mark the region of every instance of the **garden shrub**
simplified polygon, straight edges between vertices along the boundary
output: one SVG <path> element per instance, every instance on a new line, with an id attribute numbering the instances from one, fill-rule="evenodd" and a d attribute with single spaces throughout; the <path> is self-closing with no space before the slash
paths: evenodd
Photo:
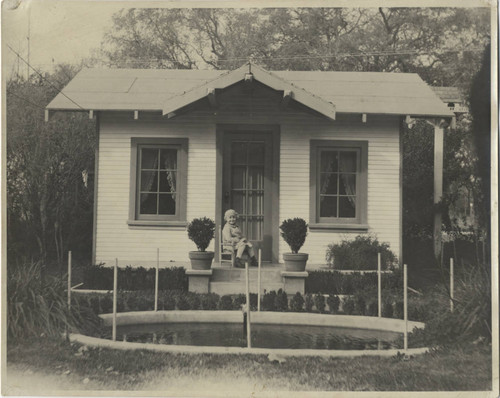
<path id="1" fill-rule="evenodd" d="M 291 298 L 290 303 L 290 310 L 294 312 L 299 312 L 303 311 L 303 309 L 305 301 L 300 292 L 298 292 Z"/>
<path id="2" fill-rule="evenodd" d="M 370 301 L 367 308 L 366 313 L 366 315 L 371 316 L 378 316 L 378 302 L 376 301 Z"/>
<path id="3" fill-rule="evenodd" d="M 233 308 L 236 310 L 241 310 L 242 306 L 246 303 L 246 296 L 243 294 L 239 294 L 235 296 L 233 302 Z"/>
<path id="4" fill-rule="evenodd" d="M 305 241 L 307 234 L 307 230 L 308 226 L 305 220 L 299 218 L 290 219 L 284 220 L 280 226 L 281 235 L 284 240 L 290 247 L 292 253 L 297 253 L 303 245 Z"/>
<path id="5" fill-rule="evenodd" d="M 143 290 L 154 289 L 156 272 L 155 268 L 134 267 L 128 266 L 127 267 L 118 269 L 118 288 L 121 290 Z M 87 289 L 104 290 L 113 290 L 113 267 L 106 267 L 101 264 L 85 267 L 83 271 L 83 288 Z M 170 290 L 179 290 L 188 291 L 188 278 L 183 267 L 173 267 L 169 268 L 159 269 L 158 284 L 159 291 Z"/>
<path id="6" fill-rule="evenodd" d="M 355 313 L 359 315 L 365 315 L 366 309 L 366 303 L 365 298 L 361 295 L 356 295 L 354 300 L 355 306 Z"/>
<path id="7" fill-rule="evenodd" d="M 329 312 L 333 314 L 337 314 L 339 311 L 340 303 L 340 299 L 338 296 L 334 295 L 329 295 L 327 299 L 327 303 L 329 308 Z"/>
<path id="8" fill-rule="evenodd" d="M 288 311 L 288 298 L 286 292 L 281 289 L 279 289 L 276 295 L 275 300 L 275 310 L 278 311 Z"/>
<path id="9" fill-rule="evenodd" d="M 250 305 L 251 311 L 257 311 L 258 297 L 259 296 L 255 293 L 250 293 L 249 295 L 250 301 Z M 245 298 L 246 300 L 246 297 Z"/>
<path id="10" fill-rule="evenodd" d="M 67 298 L 65 292 L 66 282 L 60 279 L 49 276 L 41 277 L 41 266 L 36 263 L 8 267 L 7 272 L 7 334 L 12 342 L 25 337 L 36 337 L 42 334 L 53 337 L 59 337 L 66 329 L 73 330 L 87 330 L 99 327 L 100 321 L 90 307 L 87 300 L 73 300 L 71 310 L 68 309 Z"/>
<path id="11" fill-rule="evenodd" d="M 398 301 L 395 303 L 395 307 L 394 314 L 395 318 L 402 319 L 404 318 L 404 305 L 403 301 Z"/>
<path id="12" fill-rule="evenodd" d="M 354 314 L 355 307 L 355 303 L 353 299 L 351 297 L 347 296 L 348 297 L 344 297 L 343 302 L 343 312 L 348 315 L 350 315 Z"/>
<path id="13" fill-rule="evenodd" d="M 390 249 L 389 243 L 380 243 L 377 238 L 367 235 L 359 235 L 353 240 L 344 240 L 338 244 L 330 244 L 327 249 L 326 256 L 327 264 L 334 269 L 353 270 L 377 269 L 377 253 L 381 252 L 382 269 L 393 269 L 397 264 L 397 257 Z"/>
<path id="14" fill-rule="evenodd" d="M 382 307 L 382 317 L 391 318 L 392 318 L 394 314 L 392 302 L 386 301 L 384 301 Z"/>
<path id="15" fill-rule="evenodd" d="M 189 292 L 189 294 L 187 294 L 187 300 L 189 307 L 190 310 L 200 310 L 201 308 L 201 299 L 199 294 Z"/>
<path id="16" fill-rule="evenodd" d="M 194 242 L 196 246 L 199 251 L 204 252 L 209 245 L 211 241 L 214 237 L 215 231 L 215 223 L 212 219 L 205 217 L 193 219 L 187 226 L 188 238 Z"/>
<path id="17" fill-rule="evenodd" d="M 181 294 L 177 297 L 176 302 L 176 306 L 178 310 L 189 310 L 190 308 L 190 304 L 185 294 Z"/>
<path id="18" fill-rule="evenodd" d="M 264 294 L 263 299 L 262 306 L 264 311 L 275 311 L 276 309 L 275 303 L 276 295 L 276 291 L 273 290 Z"/>
<path id="19" fill-rule="evenodd" d="M 316 308 L 316 310 L 320 312 L 320 313 L 324 313 L 325 311 L 325 297 L 321 294 L 316 294 L 314 297 L 314 304 Z"/>
<path id="20" fill-rule="evenodd" d="M 219 305 L 219 309 L 222 310 L 233 310 L 233 299 L 231 295 L 222 295 L 224 296 L 220 297 Z"/>
<path id="21" fill-rule="evenodd" d="M 176 301 L 172 294 L 164 294 L 167 293 L 171 293 L 169 292 L 163 292 L 163 294 L 159 294 L 158 303 L 158 308 L 161 310 L 175 310 Z"/>
<path id="22" fill-rule="evenodd" d="M 368 288 L 377 288 L 377 273 L 370 273 L 362 274 L 358 272 L 350 273 L 344 273 L 336 271 L 310 271 L 308 276 L 305 281 L 305 289 L 306 293 L 316 294 L 318 293 L 334 295 L 344 294 L 342 295 L 355 294 Z M 394 272 L 382 274 L 382 286 L 384 290 L 391 289 L 397 289 L 402 290 L 403 286 L 402 274 L 400 270 L 394 270 Z"/>
<path id="23" fill-rule="evenodd" d="M 210 293 L 206 294 L 201 295 L 201 309 L 206 310 L 216 310 L 220 299 L 219 295 L 218 295 L 214 293 Z"/>
<path id="24" fill-rule="evenodd" d="M 311 294 L 306 294 L 305 297 L 305 308 L 306 312 L 312 312 L 313 304 L 314 304 L 313 297 Z"/>

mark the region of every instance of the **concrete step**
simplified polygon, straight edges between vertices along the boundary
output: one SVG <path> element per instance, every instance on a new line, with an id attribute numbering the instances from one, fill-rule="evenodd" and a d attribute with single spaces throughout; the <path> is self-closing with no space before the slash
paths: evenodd
<path id="1" fill-rule="evenodd" d="M 212 272 L 211 282 L 243 282 L 246 280 L 245 269 L 227 268 L 229 269 L 217 268 L 213 268 L 213 274 Z M 264 280 L 269 283 L 281 283 L 282 281 L 281 270 L 271 269 L 262 269 L 261 272 L 261 279 L 264 284 Z M 252 267 L 249 271 L 249 277 L 251 282 L 254 280 L 255 284 L 258 279 L 258 270 Z"/>
<path id="2" fill-rule="evenodd" d="M 233 282 L 210 282 L 209 288 L 211 293 L 215 293 L 220 295 L 233 294 L 245 294 L 246 290 L 246 283 L 243 281 L 235 281 Z M 265 289 L 267 293 L 272 290 L 278 291 L 279 289 L 283 289 L 283 282 L 267 282 L 262 281 L 261 285 L 262 293 L 263 294 Z M 251 293 L 257 293 L 258 289 L 257 280 L 251 280 L 249 284 L 249 289 Z"/>

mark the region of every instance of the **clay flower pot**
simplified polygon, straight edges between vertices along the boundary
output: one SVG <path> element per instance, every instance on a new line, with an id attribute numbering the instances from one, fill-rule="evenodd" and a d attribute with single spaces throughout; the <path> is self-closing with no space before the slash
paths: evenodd
<path id="1" fill-rule="evenodd" d="M 191 266 L 193 270 L 210 270 L 214 256 L 214 252 L 210 251 L 189 251 L 189 257 L 191 262 Z"/>
<path id="2" fill-rule="evenodd" d="M 284 253 L 283 256 L 286 271 L 295 272 L 305 272 L 306 265 L 308 258 L 308 253 Z"/>

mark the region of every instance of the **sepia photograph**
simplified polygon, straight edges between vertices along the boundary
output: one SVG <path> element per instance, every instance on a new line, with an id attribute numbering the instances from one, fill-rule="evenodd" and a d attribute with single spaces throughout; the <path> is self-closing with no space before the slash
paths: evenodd
<path id="1" fill-rule="evenodd" d="M 499 398 L 498 135 L 498 6 L 497 2 L 321 1 L 175 1 L 3 0 L 1 9 L 2 75 L 2 275 L 2 363 L 1 394 L 7 396 L 309 397 L 402 395 Z"/>

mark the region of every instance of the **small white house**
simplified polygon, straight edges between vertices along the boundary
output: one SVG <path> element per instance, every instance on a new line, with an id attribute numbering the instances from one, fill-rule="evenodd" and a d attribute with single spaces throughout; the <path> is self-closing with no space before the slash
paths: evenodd
<path id="1" fill-rule="evenodd" d="M 241 214 L 240 225 L 248 238 L 261 249 L 263 261 L 281 262 L 281 255 L 289 250 L 279 234 L 279 225 L 286 218 L 302 217 L 309 223 L 309 233 L 302 251 L 309 253 L 308 267 L 324 263 L 327 245 L 360 234 L 375 234 L 380 241 L 388 242 L 394 252 L 401 256 L 402 236 L 402 159 L 401 126 L 408 118 L 423 117 L 436 124 L 437 141 L 442 147 L 442 118 L 448 120 L 455 115 L 416 74 L 359 72 L 268 71 L 249 63 L 234 71 L 196 70 L 85 69 L 81 71 L 47 107 L 47 112 L 84 110 L 97 119 L 99 134 L 96 158 L 96 183 L 94 235 L 94 262 L 111 263 L 118 257 L 121 265 L 155 265 L 157 247 L 163 264 L 186 265 L 189 251 L 196 249 L 186 234 L 186 225 L 192 218 L 208 216 L 222 226 L 224 210 L 232 207 Z M 210 247 L 218 253 L 217 238 Z M 442 158 L 437 145 L 436 156 Z"/>

